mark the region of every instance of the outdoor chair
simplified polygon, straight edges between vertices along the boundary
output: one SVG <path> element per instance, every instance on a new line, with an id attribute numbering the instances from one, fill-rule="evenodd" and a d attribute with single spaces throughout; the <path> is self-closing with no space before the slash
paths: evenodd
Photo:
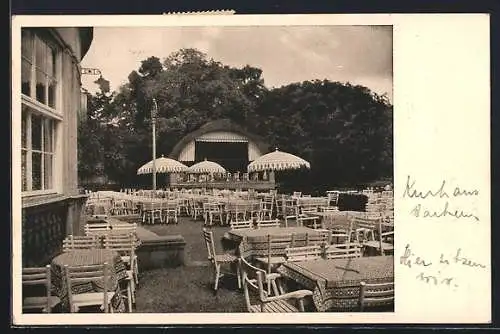
<path id="1" fill-rule="evenodd" d="M 110 224 L 111 232 L 111 234 L 127 234 L 125 235 L 133 234 L 135 237 L 137 230 L 137 224 L 135 223 L 131 223 L 123 222 L 121 223 L 116 223 Z"/>
<path id="2" fill-rule="evenodd" d="M 105 264 L 84 266 L 71 267 L 67 265 L 64 266 L 69 305 L 71 313 L 77 313 L 82 307 L 99 306 L 106 313 L 113 312 L 113 310 L 110 306 L 111 301 L 115 294 L 115 291 L 110 291 L 112 288 L 109 280 L 111 267 L 105 262 Z M 101 292 L 93 292 L 74 294 L 71 287 L 82 284 L 92 284 L 96 281 L 99 281 L 103 283 L 102 290 Z"/>
<path id="3" fill-rule="evenodd" d="M 284 196 L 282 200 L 282 214 L 285 221 L 285 227 L 288 227 L 288 220 L 290 219 L 294 219 L 296 220 L 299 213 L 298 214 L 298 209 L 297 205 L 296 200 L 290 197 L 286 197 Z"/>
<path id="4" fill-rule="evenodd" d="M 268 274 L 272 273 L 273 268 L 287 261 L 284 255 L 284 249 L 291 246 L 294 239 L 294 235 L 289 235 L 275 236 L 267 235 L 267 247 L 265 256 L 256 257 L 255 260 L 261 264 L 266 269 Z"/>
<path id="5" fill-rule="evenodd" d="M 86 236 L 102 236 L 108 234 L 111 229 L 111 227 L 109 223 L 104 221 L 104 222 L 98 221 L 100 222 L 88 222 L 84 227 L 84 231 Z"/>
<path id="6" fill-rule="evenodd" d="M 231 230 L 251 229 L 253 228 L 253 221 L 249 220 L 250 221 L 235 221 L 230 222 L 230 226 Z"/>
<path id="7" fill-rule="evenodd" d="M 232 222 L 244 221 L 248 218 L 247 217 L 248 204 L 244 202 L 229 202 L 227 206 L 226 224 L 229 225 L 231 221 Z"/>
<path id="8" fill-rule="evenodd" d="M 178 222 L 179 205 L 177 200 L 167 200 L 169 201 L 162 202 L 161 208 L 162 212 L 162 222 L 168 223 L 169 221 L 173 220 L 173 221 L 176 225 Z"/>
<path id="9" fill-rule="evenodd" d="M 93 249 L 100 248 L 100 242 L 96 235 L 82 236 L 78 236 L 68 235 L 63 241 L 63 252 L 68 252 L 73 250 L 88 249 Z"/>
<path id="10" fill-rule="evenodd" d="M 112 206 L 110 210 L 111 215 L 123 215 L 127 214 L 127 208 L 126 201 L 124 200 L 115 200 L 112 202 Z"/>
<path id="11" fill-rule="evenodd" d="M 40 310 L 44 313 L 51 313 L 56 306 L 60 304 L 61 300 L 56 296 L 51 295 L 52 288 L 51 277 L 51 268 L 49 264 L 44 267 L 36 268 L 37 267 L 22 268 L 22 275 L 23 297 L 22 305 L 23 311 L 36 311 Z M 45 295 L 43 296 L 27 294 L 26 290 L 34 286 L 45 286 Z"/>
<path id="12" fill-rule="evenodd" d="M 265 195 L 260 204 L 260 217 L 258 217 L 262 220 L 268 219 L 268 220 L 272 219 L 273 214 L 274 196 L 272 195 Z"/>
<path id="13" fill-rule="evenodd" d="M 195 220 L 196 220 L 200 217 L 203 217 L 203 206 L 202 202 L 196 200 L 192 198 L 190 198 L 189 201 L 190 207 L 190 211 L 191 217 Z"/>
<path id="14" fill-rule="evenodd" d="M 323 254 L 323 248 L 319 245 L 309 245 L 311 246 L 289 247 L 285 248 L 285 258 L 287 262 L 292 262 L 305 261 L 321 259 Z"/>
<path id="15" fill-rule="evenodd" d="M 240 258 L 240 264 L 243 278 L 242 281 L 246 306 L 248 312 L 255 313 L 281 313 L 304 312 L 304 298 L 313 295 L 312 291 L 308 290 L 299 290 L 287 293 L 279 294 L 276 287 L 276 280 L 280 276 L 277 274 L 269 274 L 262 270 L 251 265 L 244 258 Z M 265 285 L 269 286 L 273 286 L 275 296 L 271 296 L 270 289 L 265 289 Z"/>
<path id="16" fill-rule="evenodd" d="M 328 206 L 338 207 L 339 192 L 337 191 L 331 191 L 330 193 L 329 191 L 327 195 L 328 199 Z"/>
<path id="17" fill-rule="evenodd" d="M 380 219 L 377 224 L 377 229 L 376 233 L 371 234 L 372 239 L 366 240 L 363 242 L 363 246 L 368 249 L 373 249 L 381 255 L 386 255 L 388 252 L 389 254 L 394 252 L 394 244 L 393 246 L 394 238 L 394 234 L 393 225 L 389 224 L 384 224 Z"/>
<path id="18" fill-rule="evenodd" d="M 361 249 L 359 245 L 355 244 L 332 244 L 334 245 L 329 245 L 324 248 L 324 257 L 327 259 L 354 258 L 361 257 Z"/>
<path id="19" fill-rule="evenodd" d="M 144 223 L 148 222 L 150 224 L 154 224 L 155 220 L 159 220 L 161 224 L 163 221 L 161 203 L 155 202 L 145 202 L 144 204 L 143 202 L 142 213 L 142 222 Z"/>
<path id="20" fill-rule="evenodd" d="M 320 216 L 313 216 L 302 213 L 297 216 L 297 226 L 309 227 L 315 229 L 321 228 L 320 220 Z"/>
<path id="21" fill-rule="evenodd" d="M 363 312 L 367 309 L 373 309 L 383 307 L 394 307 L 394 282 L 382 283 L 372 283 L 360 282 L 359 303 L 359 311 Z"/>
<path id="22" fill-rule="evenodd" d="M 256 222 L 257 226 L 258 229 L 263 228 L 276 227 L 280 227 L 280 221 L 277 219 L 273 219 L 275 220 L 259 220 Z"/>
<path id="23" fill-rule="evenodd" d="M 138 279 L 138 263 L 137 256 L 135 252 L 136 238 L 134 234 L 130 233 L 129 235 L 106 235 L 104 242 L 104 247 L 115 251 L 119 253 L 123 262 L 127 265 L 127 299 L 129 312 L 132 312 L 132 304 L 135 304 L 135 292 Z"/>
<path id="24" fill-rule="evenodd" d="M 205 226 L 213 226 L 214 220 L 218 220 L 221 224 L 222 226 L 223 222 L 222 211 L 220 206 L 219 203 L 213 202 L 207 202 L 209 203 L 204 203 L 203 207 L 204 213 L 205 222 Z"/>
<path id="25" fill-rule="evenodd" d="M 208 260 L 212 263 L 214 271 L 214 290 L 216 294 L 218 287 L 220 279 L 226 275 L 237 275 L 238 288 L 241 288 L 241 280 L 240 267 L 237 262 L 239 258 L 234 255 L 227 253 L 221 254 L 217 254 L 215 250 L 215 244 L 212 231 L 209 231 L 205 228 L 203 228 L 203 237 L 206 244 L 208 256 Z M 227 266 L 233 265 L 236 264 L 236 274 L 229 270 L 223 272 L 223 265 Z"/>

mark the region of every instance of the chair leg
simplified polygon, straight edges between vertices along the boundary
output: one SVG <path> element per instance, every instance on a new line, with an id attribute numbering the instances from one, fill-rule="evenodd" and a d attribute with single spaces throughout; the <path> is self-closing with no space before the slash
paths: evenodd
<path id="1" fill-rule="evenodd" d="M 215 292 L 217 292 L 219 282 L 220 274 L 220 265 L 216 265 L 215 275 L 215 279 L 214 288 Z"/>
<path id="2" fill-rule="evenodd" d="M 133 277 L 132 280 L 130 280 L 128 284 L 127 291 L 128 296 L 127 297 L 128 306 L 128 310 L 131 314 L 132 312 L 132 300 L 133 296 L 132 287 Z"/>
<path id="3" fill-rule="evenodd" d="M 237 276 L 238 288 L 240 289 L 242 288 L 241 275 L 241 271 L 240 266 L 241 265 L 237 264 Z"/>

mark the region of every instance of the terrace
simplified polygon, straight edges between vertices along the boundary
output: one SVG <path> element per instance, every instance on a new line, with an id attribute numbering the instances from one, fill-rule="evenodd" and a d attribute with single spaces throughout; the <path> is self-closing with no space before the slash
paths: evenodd
<path id="1" fill-rule="evenodd" d="M 350 210 L 347 206 L 354 194 L 331 192 L 322 197 L 310 197 L 302 194 L 284 195 L 273 191 L 262 193 L 255 192 L 181 189 L 183 190 L 150 191 L 92 192 L 86 204 L 86 221 L 74 236 L 67 236 L 61 253 L 46 263 L 50 267 L 51 294 L 59 300 L 58 306 L 43 308 L 34 312 L 101 312 L 169 313 L 182 312 L 254 312 L 262 305 L 272 305 L 272 309 L 264 308 L 265 312 L 311 311 L 353 312 L 363 310 L 363 298 L 369 302 L 370 309 L 391 310 L 393 306 L 393 268 L 392 195 L 390 191 L 378 192 L 368 191 L 357 195 L 367 200 L 363 211 Z M 85 288 L 72 286 L 72 301 L 68 300 L 68 287 L 65 269 L 74 265 L 96 266 L 108 261 L 113 263 L 108 273 L 109 289 L 115 295 L 107 302 L 109 307 L 103 307 L 102 285 L 96 283 L 96 278 Z M 94 294 L 93 304 L 76 307 L 71 303 L 78 303 L 77 295 Z M 378 284 L 376 297 L 362 296 L 362 284 Z M 252 286 L 265 292 L 265 296 L 252 298 L 250 293 Z M 215 281 L 214 276 L 219 267 L 228 274 Z M 295 294 L 300 290 L 303 298 L 284 299 Z M 132 248 L 125 240 L 130 236 L 134 241 Z M 333 264 L 339 269 L 325 270 Z M 350 297 L 338 297 L 345 291 Z M 225 264 L 223 259 L 222 254 L 228 254 Z M 306 276 L 304 270 L 309 270 L 311 274 Z"/>

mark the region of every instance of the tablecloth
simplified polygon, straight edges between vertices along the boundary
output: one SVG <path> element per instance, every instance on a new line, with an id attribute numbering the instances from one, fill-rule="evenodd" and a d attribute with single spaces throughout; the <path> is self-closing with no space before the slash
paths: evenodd
<path id="1" fill-rule="evenodd" d="M 63 311 L 69 312 L 69 305 L 67 285 L 64 273 L 64 265 L 73 266 L 95 265 L 102 264 L 106 262 L 112 266 L 113 270 L 111 269 L 109 283 L 116 292 L 111 302 L 111 306 L 114 312 L 126 312 L 125 304 L 120 293 L 120 282 L 128 278 L 126 265 L 121 259 L 118 253 L 112 250 L 106 249 L 90 249 L 88 250 L 74 250 L 57 256 L 52 260 L 51 265 L 54 293 L 60 298 Z M 71 287 L 73 294 L 92 292 L 100 292 L 103 288 L 103 281 L 95 281 L 84 284 L 79 284 Z"/>
<path id="2" fill-rule="evenodd" d="M 358 306 L 359 286 L 360 282 L 364 281 L 368 283 L 389 282 L 394 280 L 394 256 L 374 256 L 372 257 L 366 257 L 346 259 L 333 259 L 327 260 L 323 259 L 299 262 L 288 262 L 281 265 L 277 270 L 283 277 L 293 280 L 302 286 L 313 291 L 313 299 L 316 309 L 323 312 L 328 310 L 337 311 L 351 311 L 356 310 Z"/>

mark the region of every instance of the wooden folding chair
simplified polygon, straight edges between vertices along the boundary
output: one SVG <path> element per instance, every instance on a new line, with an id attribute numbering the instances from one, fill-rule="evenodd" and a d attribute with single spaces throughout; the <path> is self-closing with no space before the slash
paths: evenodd
<path id="1" fill-rule="evenodd" d="M 275 236 L 267 235 L 267 248 L 265 256 L 257 257 L 254 259 L 258 262 L 266 269 L 268 274 L 271 274 L 273 268 L 287 261 L 284 255 L 284 250 L 288 247 L 292 246 L 292 242 L 295 236 L 291 235 Z M 280 252 L 282 254 L 276 254 Z"/>
<path id="2" fill-rule="evenodd" d="M 263 228 L 276 227 L 280 227 L 280 221 L 277 219 L 273 219 L 275 220 L 259 220 L 256 222 L 257 226 L 257 229 Z"/>
<path id="3" fill-rule="evenodd" d="M 303 261 L 316 260 L 322 258 L 323 250 L 322 246 L 318 245 L 308 245 L 310 246 L 290 247 L 285 248 L 285 258 L 287 262 L 294 262 Z"/>
<path id="4" fill-rule="evenodd" d="M 67 265 L 64 266 L 66 283 L 67 283 L 69 305 L 71 313 L 77 313 L 82 307 L 95 306 L 100 306 L 105 313 L 113 312 L 113 308 L 110 307 L 111 301 L 115 294 L 115 292 L 110 284 L 110 270 L 112 270 L 108 264 L 108 262 L 100 265 L 95 265 L 71 267 Z M 81 284 L 93 283 L 97 281 L 102 282 L 103 286 L 101 292 L 90 292 L 75 294 L 73 292 L 73 286 Z"/>
<path id="5" fill-rule="evenodd" d="M 263 270 L 253 266 L 247 262 L 244 258 L 240 258 L 240 265 L 242 273 L 242 280 L 245 302 L 248 312 L 255 313 L 281 313 L 304 312 L 304 298 L 312 295 L 312 291 L 308 290 L 299 290 L 281 294 L 276 284 L 276 279 L 280 276 L 277 274 L 268 274 Z M 271 296 L 271 287 L 274 292 L 274 296 Z M 265 287 L 267 284 L 267 290 Z"/>
<path id="6" fill-rule="evenodd" d="M 175 224 L 178 224 L 178 214 L 180 210 L 179 201 L 177 200 L 167 200 L 169 201 L 162 202 L 162 214 L 163 218 L 162 221 L 167 223 L 171 220 L 173 220 Z"/>
<path id="7" fill-rule="evenodd" d="M 221 254 L 217 254 L 215 250 L 215 245 L 212 231 L 209 231 L 205 228 L 203 228 L 203 236 L 207 249 L 208 256 L 208 260 L 212 263 L 215 273 L 214 278 L 214 288 L 215 292 L 217 292 L 219 281 L 223 276 L 228 275 L 236 275 L 238 283 L 238 288 L 241 288 L 241 281 L 240 268 L 238 265 L 236 274 L 231 271 L 222 272 L 222 265 L 230 265 L 237 262 L 238 258 L 234 255 L 227 253 Z"/>
<path id="8" fill-rule="evenodd" d="M 132 312 L 132 304 L 135 304 L 135 296 L 136 286 L 138 282 L 138 264 L 137 257 L 135 252 L 136 238 L 135 234 L 129 233 L 131 234 L 111 234 L 106 236 L 104 240 L 104 247 L 115 251 L 119 253 L 123 262 L 127 265 L 127 278 L 128 282 L 127 289 L 127 299 L 129 312 Z"/>
<path id="9" fill-rule="evenodd" d="M 380 220 L 377 223 L 377 233 L 372 234 L 373 239 L 364 241 L 363 246 L 369 249 L 375 249 L 376 252 L 382 255 L 390 254 L 394 252 L 394 225 L 385 223 Z"/>
<path id="10" fill-rule="evenodd" d="M 361 248 L 356 244 L 352 244 L 349 243 L 345 244 L 339 244 L 329 245 L 324 248 L 324 258 L 329 259 L 350 258 L 361 257 Z"/>
<path id="11" fill-rule="evenodd" d="M 249 220 L 250 221 L 238 221 L 230 222 L 230 229 L 232 230 L 251 229 L 253 228 L 253 221 Z"/>
<path id="12" fill-rule="evenodd" d="M 96 235 L 82 236 L 78 236 L 68 235 L 63 241 L 63 252 L 68 252 L 73 250 L 86 249 L 94 249 L 102 247 L 99 240 Z"/>
<path id="13" fill-rule="evenodd" d="M 27 267 L 22 269 L 23 302 L 22 303 L 23 311 L 33 311 L 40 310 L 45 313 L 51 313 L 52 311 L 61 301 L 58 297 L 51 294 L 52 287 L 51 280 L 51 268 L 49 264 L 44 267 Z M 45 286 L 45 296 L 33 295 L 25 295 L 25 288 L 33 287 L 34 286 Z"/>
<path id="14" fill-rule="evenodd" d="M 109 223 L 105 221 L 99 221 L 97 222 L 88 222 L 84 227 L 84 231 L 86 236 L 102 236 L 108 234 L 111 229 L 111 227 Z"/>
<path id="15" fill-rule="evenodd" d="M 379 307 L 394 307 L 394 282 L 380 283 L 372 283 L 360 282 L 359 303 L 359 309 L 362 313 L 367 308 L 371 309 Z"/>

